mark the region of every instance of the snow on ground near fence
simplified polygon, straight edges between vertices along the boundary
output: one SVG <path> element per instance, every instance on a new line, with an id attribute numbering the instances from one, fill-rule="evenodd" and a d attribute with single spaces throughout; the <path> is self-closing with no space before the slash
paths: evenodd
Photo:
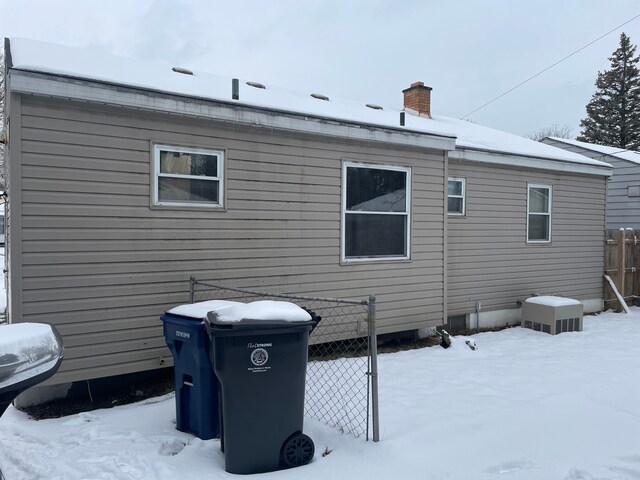
<path id="1" fill-rule="evenodd" d="M 292 470 L 263 474 L 267 478 L 318 480 L 351 478 L 386 479 L 640 479 L 640 308 L 629 315 L 608 313 L 585 318 L 584 331 L 555 336 L 520 328 L 472 336 L 479 349 L 472 351 L 464 345 L 464 338 L 454 337 L 451 349 L 437 347 L 380 355 L 381 442 L 375 443 L 357 439 L 308 419 L 304 429 L 316 443 L 316 456 L 311 464 Z M 174 397 L 166 396 L 127 406 L 84 413 L 54 420 L 34 421 L 11 407 L 0 420 L 0 464 L 8 480 L 63 479 L 123 479 L 230 478 L 235 476 L 225 473 L 218 440 L 203 441 L 175 430 Z"/>

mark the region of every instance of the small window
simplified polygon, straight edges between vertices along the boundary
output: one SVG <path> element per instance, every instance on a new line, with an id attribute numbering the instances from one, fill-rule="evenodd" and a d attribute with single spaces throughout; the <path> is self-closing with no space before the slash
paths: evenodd
<path id="1" fill-rule="evenodd" d="M 640 197 L 640 185 L 635 185 L 633 186 L 628 186 L 628 197 Z"/>
<path id="2" fill-rule="evenodd" d="M 461 216 L 465 215 L 465 179 L 461 178 L 448 178 L 448 215 L 454 215 Z"/>
<path id="3" fill-rule="evenodd" d="M 551 222 L 552 200 L 552 190 L 551 186 L 541 185 L 528 185 L 528 194 L 527 237 L 527 241 L 531 243 L 549 243 L 551 240 Z"/>
<path id="4" fill-rule="evenodd" d="M 343 166 L 342 249 L 342 260 L 409 259 L 410 239 L 409 225 L 410 213 L 410 169 L 402 167 L 365 165 L 344 162 Z"/>
<path id="5" fill-rule="evenodd" d="M 154 174 L 153 185 L 154 205 L 219 207 L 223 207 L 223 171 L 224 155 L 222 151 L 160 145 L 156 145 L 154 149 Z"/>

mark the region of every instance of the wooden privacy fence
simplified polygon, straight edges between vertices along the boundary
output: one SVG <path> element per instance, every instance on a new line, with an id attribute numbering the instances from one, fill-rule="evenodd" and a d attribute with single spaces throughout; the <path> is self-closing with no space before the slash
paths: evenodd
<path id="1" fill-rule="evenodd" d="M 605 272 L 614 282 L 620 294 L 628 305 L 640 305 L 640 230 L 628 229 L 606 230 L 605 265 Z M 605 300 L 604 309 L 622 310 L 622 308 L 609 284 L 605 280 L 604 296 Z"/>

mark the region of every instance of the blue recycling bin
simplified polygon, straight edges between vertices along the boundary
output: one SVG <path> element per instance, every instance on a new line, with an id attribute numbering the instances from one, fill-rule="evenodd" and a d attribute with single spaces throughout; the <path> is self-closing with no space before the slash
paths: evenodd
<path id="1" fill-rule="evenodd" d="M 199 319 L 166 313 L 162 317 L 164 334 L 166 343 L 172 353 L 174 360 L 176 415 L 176 428 L 180 431 L 191 433 L 204 440 L 220 437 L 219 382 L 213 370 L 210 359 L 210 347 L 211 343 L 203 321 Z"/>

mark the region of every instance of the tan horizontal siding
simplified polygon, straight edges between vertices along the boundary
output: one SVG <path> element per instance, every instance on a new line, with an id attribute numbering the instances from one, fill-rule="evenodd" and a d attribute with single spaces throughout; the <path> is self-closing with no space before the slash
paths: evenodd
<path id="1" fill-rule="evenodd" d="M 466 178 L 466 216 L 448 218 L 448 315 L 474 312 L 476 299 L 482 301 L 482 311 L 516 308 L 516 301 L 523 300 L 534 293 L 563 295 L 580 299 L 602 298 L 605 191 L 606 179 L 601 177 L 517 170 L 507 167 L 498 168 L 471 162 L 456 162 L 449 166 L 449 176 Z M 527 183 L 552 185 L 552 244 L 526 244 L 527 209 Z"/>
<path id="2" fill-rule="evenodd" d="M 318 296 L 363 299 L 373 292 L 377 295 L 379 328 L 383 333 L 443 322 L 443 191 L 444 153 L 407 148 L 280 134 L 258 127 L 248 127 L 78 103 L 22 97 L 21 189 L 22 203 L 22 321 L 49 321 L 59 327 L 68 350 L 56 382 L 83 379 L 147 369 L 172 363 L 164 343 L 159 315 L 172 306 L 188 302 L 189 275 L 233 286 L 276 292 L 284 291 Z M 340 265 L 341 188 L 342 160 L 412 167 L 411 260 Z M 151 146 L 153 142 L 220 149 L 225 151 L 225 204 L 223 209 L 150 208 Z"/>
<path id="3" fill-rule="evenodd" d="M 71 382 L 86 378 L 88 374 L 93 378 L 113 376 L 155 369 L 173 364 L 171 355 L 165 345 L 145 349 L 144 345 L 136 345 L 136 348 L 124 352 L 99 354 L 90 352 L 85 356 L 65 359 L 59 371 L 46 383 L 50 384 Z"/>
<path id="4" fill-rule="evenodd" d="M 52 100 L 31 102 L 23 106 L 22 113 L 23 123 L 29 128 L 36 117 L 42 118 L 39 130 L 60 131 L 66 133 L 89 133 L 103 138 L 112 137 L 116 139 L 151 140 L 164 142 L 167 138 L 189 145 L 195 143 L 206 145 L 217 139 L 225 139 L 224 148 L 230 148 L 242 152 L 253 152 L 260 155 L 261 163 L 263 154 L 272 153 L 274 158 L 287 165 L 286 156 L 301 156 L 296 159 L 295 165 L 314 165 L 313 158 L 326 158 L 326 152 L 338 153 L 342 156 L 359 155 L 365 150 L 379 156 L 381 151 L 377 144 L 363 147 L 362 143 L 348 142 L 338 139 L 324 138 L 320 141 L 310 144 L 305 136 L 296 134 L 287 136 L 275 135 L 271 128 L 262 128 L 258 126 L 241 126 L 229 123 L 216 125 L 215 129 L 211 128 L 212 122 L 206 120 L 196 121 L 187 117 L 171 116 L 170 121 L 158 123 L 159 115 L 125 109 L 109 109 L 109 118 L 101 117 L 101 112 L 95 109 L 94 105 L 76 103 L 70 109 L 65 101 Z M 410 147 L 399 147 L 393 146 L 393 156 L 399 161 L 414 163 L 415 153 Z M 286 146 L 288 150 L 282 151 L 281 146 Z M 252 147 L 257 144 L 261 145 L 257 149 Z M 365 161 L 361 157 L 353 160 Z M 49 108 L 54 105 L 60 108 Z M 67 120 L 66 128 L 63 120 Z"/>

